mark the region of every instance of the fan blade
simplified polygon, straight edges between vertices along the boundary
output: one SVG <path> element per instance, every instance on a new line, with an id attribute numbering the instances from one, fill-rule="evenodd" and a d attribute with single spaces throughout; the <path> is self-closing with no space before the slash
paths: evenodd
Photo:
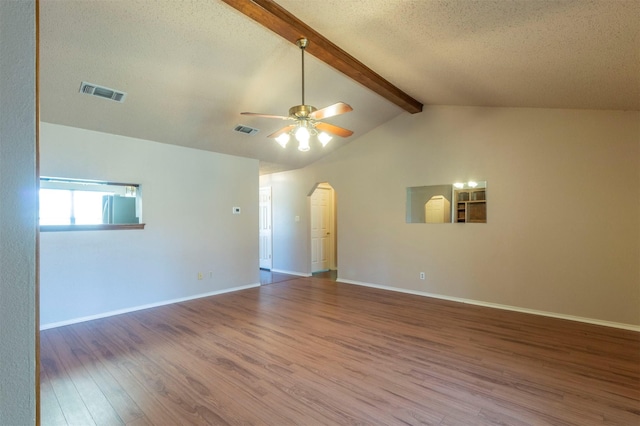
<path id="1" fill-rule="evenodd" d="M 292 118 L 288 116 L 282 116 L 266 114 L 247 112 L 241 112 L 241 115 L 258 116 L 256 117 L 272 118 L 285 120 L 290 119 Z"/>
<path id="2" fill-rule="evenodd" d="M 294 128 L 295 128 L 295 125 L 289 125 L 267 136 L 269 138 L 275 138 L 279 136 L 284 133 L 286 133 L 290 131 Z"/>
<path id="3" fill-rule="evenodd" d="M 348 137 L 352 135 L 353 131 L 340 127 L 327 123 L 319 122 L 315 124 L 316 129 L 338 136 L 343 137 Z"/>
<path id="4" fill-rule="evenodd" d="M 313 112 L 309 116 L 309 117 L 316 120 L 320 120 L 342 114 L 354 110 L 351 106 L 347 104 L 342 102 L 337 103 Z"/>

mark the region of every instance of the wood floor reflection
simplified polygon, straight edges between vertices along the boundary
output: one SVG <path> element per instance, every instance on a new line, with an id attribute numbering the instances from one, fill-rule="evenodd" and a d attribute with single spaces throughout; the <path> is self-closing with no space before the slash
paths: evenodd
<path id="1" fill-rule="evenodd" d="M 460 425 L 640 425 L 640 333 L 481 307 L 344 284 L 318 277 L 293 277 L 270 285 L 43 331 L 41 337 L 42 425 L 208 425 L 300 425 L 345 424 L 397 425 L 406 424 Z"/>

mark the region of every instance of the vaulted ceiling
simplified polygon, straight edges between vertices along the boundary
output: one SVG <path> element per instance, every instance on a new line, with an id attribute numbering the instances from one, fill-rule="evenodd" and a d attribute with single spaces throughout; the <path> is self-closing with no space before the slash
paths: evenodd
<path id="1" fill-rule="evenodd" d="M 324 150 L 314 146 L 310 152 L 299 152 L 293 144 L 283 149 L 266 136 L 283 126 L 283 121 L 239 115 L 242 110 L 286 116 L 290 107 L 301 102 L 300 52 L 293 42 L 270 30 L 227 3 L 240 3 L 232 0 L 165 0 L 91 1 L 61 0 L 40 2 L 41 114 L 42 121 L 259 159 L 262 173 L 304 167 L 400 114 L 409 113 L 400 104 L 369 88 L 366 80 L 355 81 L 324 62 L 326 55 L 309 48 L 306 57 L 306 103 L 321 108 L 342 100 L 355 110 L 326 121 L 355 131 L 349 139 L 335 138 Z M 640 3 L 636 0 L 300 0 L 278 0 L 277 4 L 385 80 L 394 89 L 428 108 L 432 105 L 640 110 Z M 127 92 L 124 104 L 78 93 L 82 80 Z M 233 131 L 238 123 L 261 130 L 250 136 Z M 249 5 L 265 2 L 246 0 Z"/>

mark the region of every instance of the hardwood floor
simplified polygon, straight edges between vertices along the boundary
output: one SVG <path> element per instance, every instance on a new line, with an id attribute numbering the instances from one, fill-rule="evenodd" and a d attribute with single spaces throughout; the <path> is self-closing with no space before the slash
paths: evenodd
<path id="1" fill-rule="evenodd" d="M 298 276 L 288 274 L 280 273 L 268 270 L 260 269 L 260 284 L 263 285 L 276 283 L 298 278 Z"/>
<path id="2" fill-rule="evenodd" d="M 314 277 L 291 279 L 266 286 L 43 331 L 41 337 L 42 425 L 177 425 L 181 424 L 278 425 L 359 424 L 386 425 L 640 425 L 640 333 L 354 286 Z"/>

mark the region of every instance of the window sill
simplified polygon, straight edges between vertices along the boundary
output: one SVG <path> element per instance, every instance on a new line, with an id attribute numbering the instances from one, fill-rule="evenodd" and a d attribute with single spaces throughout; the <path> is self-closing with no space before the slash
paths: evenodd
<path id="1" fill-rule="evenodd" d="M 91 231 L 114 230 L 135 230 L 144 229 L 145 225 L 144 223 L 140 224 L 106 224 L 84 225 L 40 225 L 40 232 L 55 232 L 78 231 Z"/>

